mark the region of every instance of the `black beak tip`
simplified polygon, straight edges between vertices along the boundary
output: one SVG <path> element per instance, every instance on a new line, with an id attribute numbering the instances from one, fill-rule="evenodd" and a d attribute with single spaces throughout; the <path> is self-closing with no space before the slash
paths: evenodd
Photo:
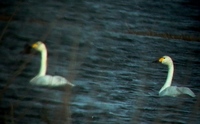
<path id="1" fill-rule="evenodd" d="M 153 63 L 159 63 L 159 61 L 157 60 L 153 61 L 151 62 Z"/>
<path id="2" fill-rule="evenodd" d="M 30 54 L 31 53 L 31 49 L 32 49 L 31 45 L 27 44 L 26 45 L 25 43 L 24 48 L 20 53 L 21 54 Z"/>

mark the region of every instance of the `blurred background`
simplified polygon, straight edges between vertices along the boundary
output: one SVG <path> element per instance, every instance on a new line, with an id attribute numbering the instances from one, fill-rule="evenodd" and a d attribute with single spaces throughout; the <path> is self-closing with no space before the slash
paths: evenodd
<path id="1" fill-rule="evenodd" d="M 199 124 L 200 122 L 200 59 L 200 39 L 199 35 L 200 31 L 200 5 L 198 1 L 194 0 L 169 0 L 165 1 L 157 0 L 102 0 L 98 1 L 92 0 L 17 0 L 1 0 L 0 3 L 0 101 L 0 123 L 3 124 Z M 42 87 L 31 85 L 28 81 L 38 73 L 40 66 L 40 54 L 36 53 L 26 54 L 25 46 L 40 40 L 46 44 L 48 51 L 48 65 L 47 74 L 64 76 L 77 86 L 72 88 L 68 86 L 56 87 Z M 163 65 L 151 63 L 164 55 L 169 55 L 174 61 L 175 69 L 173 81 L 172 85 L 189 87 L 196 95 L 196 98 L 186 97 L 159 97 L 158 92 L 163 85 L 167 75 L 167 67 Z"/>

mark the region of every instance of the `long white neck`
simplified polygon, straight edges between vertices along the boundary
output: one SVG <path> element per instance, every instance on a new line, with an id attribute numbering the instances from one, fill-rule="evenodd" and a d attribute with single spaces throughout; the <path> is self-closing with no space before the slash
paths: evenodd
<path id="1" fill-rule="evenodd" d="M 47 51 L 45 46 L 45 50 L 44 48 L 41 52 L 41 64 L 39 74 L 36 76 L 44 76 L 46 74 L 47 64 Z"/>
<path id="2" fill-rule="evenodd" d="M 174 67 L 173 62 L 169 64 L 168 67 L 168 73 L 166 81 L 162 88 L 160 89 L 159 93 L 165 89 L 166 88 L 170 86 L 171 86 L 173 75 L 174 71 Z"/>

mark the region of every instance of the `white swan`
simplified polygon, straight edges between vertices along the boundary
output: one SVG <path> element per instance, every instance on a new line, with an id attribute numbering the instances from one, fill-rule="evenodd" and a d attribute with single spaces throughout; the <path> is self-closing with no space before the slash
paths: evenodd
<path id="1" fill-rule="evenodd" d="M 174 71 L 174 67 L 172 59 L 168 56 L 164 56 L 157 61 L 163 64 L 168 66 L 168 73 L 166 81 L 162 88 L 161 88 L 159 92 L 159 96 L 170 96 L 174 97 L 185 94 L 186 95 L 188 95 L 192 97 L 195 97 L 195 95 L 189 88 L 185 87 L 183 87 L 171 86 L 173 75 Z"/>
<path id="2" fill-rule="evenodd" d="M 59 86 L 67 84 L 71 86 L 73 86 L 75 85 L 71 83 L 63 77 L 59 76 L 56 76 L 46 75 L 47 65 L 47 51 L 46 47 L 44 43 L 40 41 L 39 41 L 35 43 L 31 46 L 31 47 L 36 50 L 40 52 L 41 54 L 41 65 L 39 73 L 33 78 L 30 81 L 31 84 L 33 84 L 41 86 Z"/>

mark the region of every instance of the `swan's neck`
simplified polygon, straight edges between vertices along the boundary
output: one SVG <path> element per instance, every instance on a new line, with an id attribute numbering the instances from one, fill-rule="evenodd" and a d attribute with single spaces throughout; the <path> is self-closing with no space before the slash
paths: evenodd
<path id="1" fill-rule="evenodd" d="M 46 74 L 47 64 L 47 50 L 45 49 L 41 51 L 41 64 L 39 74 L 36 76 L 44 76 Z"/>
<path id="2" fill-rule="evenodd" d="M 173 75 L 174 71 L 174 67 L 173 62 L 169 64 L 168 67 L 168 73 L 166 81 L 162 88 L 160 89 L 159 93 L 165 89 L 166 88 L 171 86 Z"/>

